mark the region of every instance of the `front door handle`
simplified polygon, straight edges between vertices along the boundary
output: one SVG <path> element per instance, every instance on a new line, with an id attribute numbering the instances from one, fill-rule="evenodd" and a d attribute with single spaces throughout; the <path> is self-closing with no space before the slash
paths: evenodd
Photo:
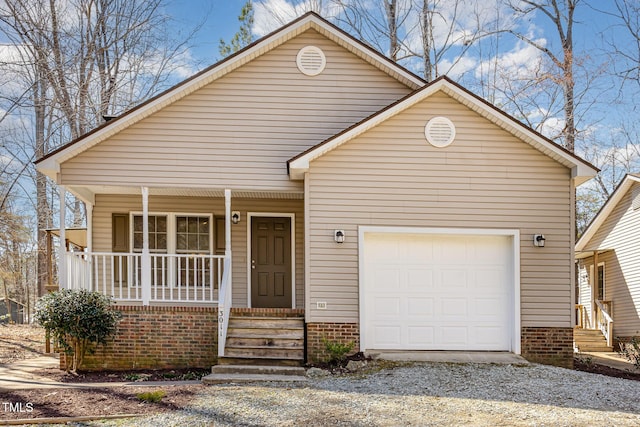
<path id="1" fill-rule="evenodd" d="M 251 268 L 254 269 L 255 269 L 255 260 L 252 259 L 251 264 Z"/>

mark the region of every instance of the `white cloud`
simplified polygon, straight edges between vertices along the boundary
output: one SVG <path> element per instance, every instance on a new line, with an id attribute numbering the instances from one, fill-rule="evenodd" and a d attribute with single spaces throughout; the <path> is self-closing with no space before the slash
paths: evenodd
<path id="1" fill-rule="evenodd" d="M 341 12 L 342 8 L 332 1 L 314 0 L 262 0 L 254 4 L 254 23 L 252 29 L 252 33 L 258 37 L 268 34 L 307 12 L 313 11 L 330 20 Z"/>

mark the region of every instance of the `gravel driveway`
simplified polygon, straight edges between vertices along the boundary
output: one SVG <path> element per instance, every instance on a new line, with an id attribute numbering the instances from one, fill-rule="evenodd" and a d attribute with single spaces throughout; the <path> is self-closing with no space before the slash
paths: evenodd
<path id="1" fill-rule="evenodd" d="M 209 386 L 188 410 L 107 425 L 168 426 L 428 426 L 432 425 L 515 426 L 584 426 L 601 425 L 640 426 L 640 382 L 615 378 L 541 365 L 504 365 L 419 363 L 365 374 L 314 379 L 303 385 L 267 384 Z"/>

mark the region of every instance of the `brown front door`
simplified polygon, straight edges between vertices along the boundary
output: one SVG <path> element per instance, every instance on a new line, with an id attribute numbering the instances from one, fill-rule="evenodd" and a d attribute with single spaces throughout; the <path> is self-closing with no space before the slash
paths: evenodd
<path id="1" fill-rule="evenodd" d="M 291 248 L 291 219 L 283 217 L 253 217 L 251 221 L 252 236 L 251 241 L 251 306 L 256 308 L 267 307 L 272 308 L 281 307 L 288 308 L 292 307 Z"/>

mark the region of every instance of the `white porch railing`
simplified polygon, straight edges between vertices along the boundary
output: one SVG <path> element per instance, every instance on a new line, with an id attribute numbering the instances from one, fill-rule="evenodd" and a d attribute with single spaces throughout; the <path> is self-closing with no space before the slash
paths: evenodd
<path id="1" fill-rule="evenodd" d="M 607 346 L 612 347 L 613 345 L 613 319 L 611 314 L 612 310 L 612 301 L 605 301 L 595 300 L 596 306 L 596 324 L 597 326 L 603 334 L 607 341 Z"/>
<path id="2" fill-rule="evenodd" d="M 225 353 L 226 340 L 230 314 L 230 310 L 232 303 L 232 291 L 230 257 L 227 257 L 224 262 L 224 270 L 219 295 L 220 295 L 218 307 L 218 357 L 224 357 Z"/>
<path id="3" fill-rule="evenodd" d="M 175 302 L 218 303 L 218 298 L 224 272 L 223 263 L 226 258 L 222 255 L 194 254 L 151 254 L 151 265 L 150 302 Z M 143 302 L 141 272 L 141 253 L 108 253 L 68 252 L 66 257 L 67 277 L 67 287 L 73 289 L 85 289 L 97 291 L 113 297 L 117 302 Z"/>

